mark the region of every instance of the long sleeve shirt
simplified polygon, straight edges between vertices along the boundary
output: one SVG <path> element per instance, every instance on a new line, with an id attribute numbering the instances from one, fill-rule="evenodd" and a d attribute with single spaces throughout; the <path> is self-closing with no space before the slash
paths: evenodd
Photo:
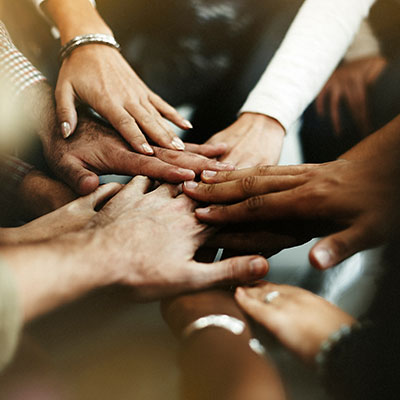
<path id="1" fill-rule="evenodd" d="M 282 44 L 256 86 L 248 97 L 240 112 L 252 112 L 264 114 L 276 119 L 287 129 L 298 120 L 306 108 L 318 94 L 344 55 L 358 30 L 361 22 L 368 16 L 369 11 L 375 0 L 306 0 L 292 24 Z"/>

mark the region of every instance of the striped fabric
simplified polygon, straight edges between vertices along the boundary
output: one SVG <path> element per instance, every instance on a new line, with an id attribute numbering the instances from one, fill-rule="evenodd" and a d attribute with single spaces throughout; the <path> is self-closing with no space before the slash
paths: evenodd
<path id="1" fill-rule="evenodd" d="M 11 98 L 16 98 L 22 91 L 31 86 L 46 79 L 29 61 L 27 58 L 22 55 L 12 42 L 8 33 L 3 23 L 0 22 L 0 78 L 3 95 L 5 92 Z"/>

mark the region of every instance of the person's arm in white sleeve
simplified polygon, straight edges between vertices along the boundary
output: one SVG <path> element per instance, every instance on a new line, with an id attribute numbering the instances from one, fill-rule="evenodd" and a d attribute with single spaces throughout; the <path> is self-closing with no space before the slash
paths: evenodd
<path id="1" fill-rule="evenodd" d="M 249 112 L 264 114 L 276 119 L 287 129 L 300 117 L 306 108 L 318 94 L 344 55 L 358 30 L 361 22 L 368 15 L 370 7 L 376 0 L 338 0 L 332 1 L 306 0 L 291 26 L 281 46 L 242 108 L 241 113 Z"/>

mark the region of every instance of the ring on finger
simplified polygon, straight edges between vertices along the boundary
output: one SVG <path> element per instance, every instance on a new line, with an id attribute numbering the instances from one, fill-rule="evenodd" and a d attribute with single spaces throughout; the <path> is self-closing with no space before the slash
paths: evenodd
<path id="1" fill-rule="evenodd" d="M 264 300 L 264 301 L 266 304 L 270 304 L 273 300 L 280 296 L 280 292 L 278 291 L 273 291 L 265 295 Z"/>

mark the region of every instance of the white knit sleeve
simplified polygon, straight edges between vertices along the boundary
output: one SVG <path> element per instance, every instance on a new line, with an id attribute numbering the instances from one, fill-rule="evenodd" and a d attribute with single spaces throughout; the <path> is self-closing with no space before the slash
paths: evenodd
<path id="1" fill-rule="evenodd" d="M 287 129 L 299 118 L 307 107 L 316 97 L 344 55 L 358 30 L 362 20 L 368 16 L 369 10 L 375 0 L 306 0 L 292 24 L 284 40 L 260 80 L 247 99 L 240 112 L 252 112 L 264 114 L 276 119 Z"/>

